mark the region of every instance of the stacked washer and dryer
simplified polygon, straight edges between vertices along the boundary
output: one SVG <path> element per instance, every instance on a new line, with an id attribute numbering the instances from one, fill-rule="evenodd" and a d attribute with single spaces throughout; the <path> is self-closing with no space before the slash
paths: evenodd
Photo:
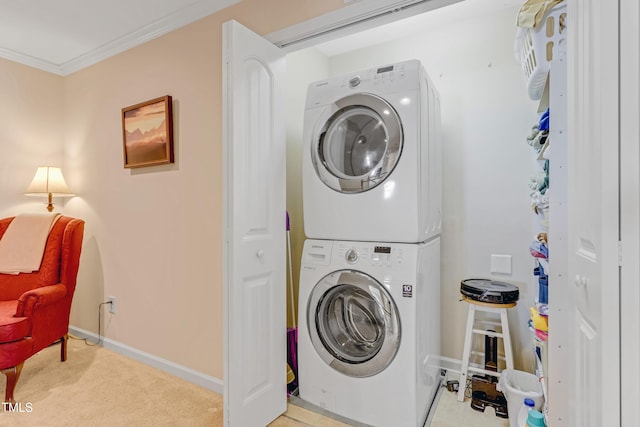
<path id="1" fill-rule="evenodd" d="M 307 92 L 303 137 L 303 202 L 306 239 L 302 255 L 299 291 L 298 377 L 300 398 L 339 415 L 374 426 L 423 426 L 440 381 L 440 275 L 441 175 L 440 107 L 437 91 L 419 61 L 412 60 L 312 83 Z"/>

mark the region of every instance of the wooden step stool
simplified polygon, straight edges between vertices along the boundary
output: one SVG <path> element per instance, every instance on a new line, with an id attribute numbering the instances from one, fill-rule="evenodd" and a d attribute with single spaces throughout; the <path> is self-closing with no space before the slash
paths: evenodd
<path id="1" fill-rule="evenodd" d="M 515 302 L 503 304 L 483 302 L 478 301 L 464 297 L 462 300 L 468 303 L 468 314 L 464 346 L 462 358 L 462 363 L 457 400 L 460 402 L 464 401 L 468 374 L 472 372 L 496 377 L 500 377 L 500 373 L 497 372 L 470 366 L 470 359 L 472 352 L 473 334 L 502 338 L 504 349 L 504 357 L 507 369 L 514 369 L 513 354 L 507 315 L 507 309 L 517 306 Z M 501 331 L 497 332 L 476 328 L 476 312 L 485 312 L 499 315 L 500 321 Z"/>

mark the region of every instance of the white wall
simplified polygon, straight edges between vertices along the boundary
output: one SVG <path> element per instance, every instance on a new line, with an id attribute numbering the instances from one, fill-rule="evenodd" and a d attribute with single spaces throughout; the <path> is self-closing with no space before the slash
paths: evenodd
<path id="1" fill-rule="evenodd" d="M 527 250 L 535 231 L 535 221 L 530 204 L 528 182 L 536 167 L 533 152 L 525 141 L 528 131 L 537 119 L 536 104 L 528 99 L 520 69 L 514 58 L 513 49 L 515 9 L 509 9 L 490 16 L 475 16 L 473 20 L 461 21 L 438 28 L 431 28 L 418 35 L 384 43 L 329 58 L 330 75 L 342 74 L 380 65 L 415 58 L 420 59 L 439 90 L 441 98 L 443 137 L 443 187 L 442 280 L 442 347 L 444 356 L 460 359 L 462 349 L 467 306 L 460 302 L 459 286 L 461 280 L 471 277 L 488 277 L 513 283 L 520 287 L 521 303 L 509 313 L 516 356 L 516 368 L 531 370 L 533 361 L 531 349 L 532 335 L 527 329 L 528 309 L 538 291 L 532 276 L 533 261 Z M 512 275 L 491 275 L 490 270 L 490 254 L 513 255 Z M 289 152 L 298 151 L 294 144 L 301 139 L 301 115 L 291 115 L 288 138 Z M 302 67 L 307 71 L 314 70 L 303 53 L 288 56 L 288 69 L 292 70 Z M 300 182 L 299 165 L 295 155 L 290 157 L 288 164 L 288 182 Z M 290 110 L 304 109 L 300 80 L 292 88 L 298 96 L 298 107 L 290 106 Z M 300 78 L 309 82 L 326 76 L 315 78 L 308 73 Z M 289 199 L 299 197 L 297 193 L 288 195 Z"/>
<path id="2" fill-rule="evenodd" d="M 292 319 L 290 306 L 291 301 L 295 301 L 297 306 L 297 295 L 301 256 L 305 237 L 304 232 L 302 197 L 302 142 L 304 110 L 307 88 L 310 82 L 320 80 L 329 76 L 329 59 L 315 48 L 310 48 L 287 55 L 287 197 L 287 208 L 291 221 L 291 243 L 294 296 L 292 300 L 288 289 L 288 309 L 287 313 L 288 325 L 293 325 L 297 323 L 297 319 Z"/>

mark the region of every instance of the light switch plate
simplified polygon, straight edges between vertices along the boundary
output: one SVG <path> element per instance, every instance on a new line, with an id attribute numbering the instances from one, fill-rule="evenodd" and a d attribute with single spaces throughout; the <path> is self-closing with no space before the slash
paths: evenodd
<path id="1" fill-rule="evenodd" d="M 501 255 L 491 254 L 491 273 L 504 274 L 512 274 L 512 255 Z"/>

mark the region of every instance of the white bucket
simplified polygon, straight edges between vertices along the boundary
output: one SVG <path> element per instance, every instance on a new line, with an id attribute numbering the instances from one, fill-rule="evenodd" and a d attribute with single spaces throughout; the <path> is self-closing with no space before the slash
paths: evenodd
<path id="1" fill-rule="evenodd" d="M 523 371 L 506 369 L 501 372 L 497 389 L 503 392 L 507 401 L 507 406 L 509 417 L 510 427 L 518 427 L 518 415 L 525 398 L 531 398 L 535 403 L 534 409 L 541 410 L 544 403 L 543 390 L 537 376 Z"/>

